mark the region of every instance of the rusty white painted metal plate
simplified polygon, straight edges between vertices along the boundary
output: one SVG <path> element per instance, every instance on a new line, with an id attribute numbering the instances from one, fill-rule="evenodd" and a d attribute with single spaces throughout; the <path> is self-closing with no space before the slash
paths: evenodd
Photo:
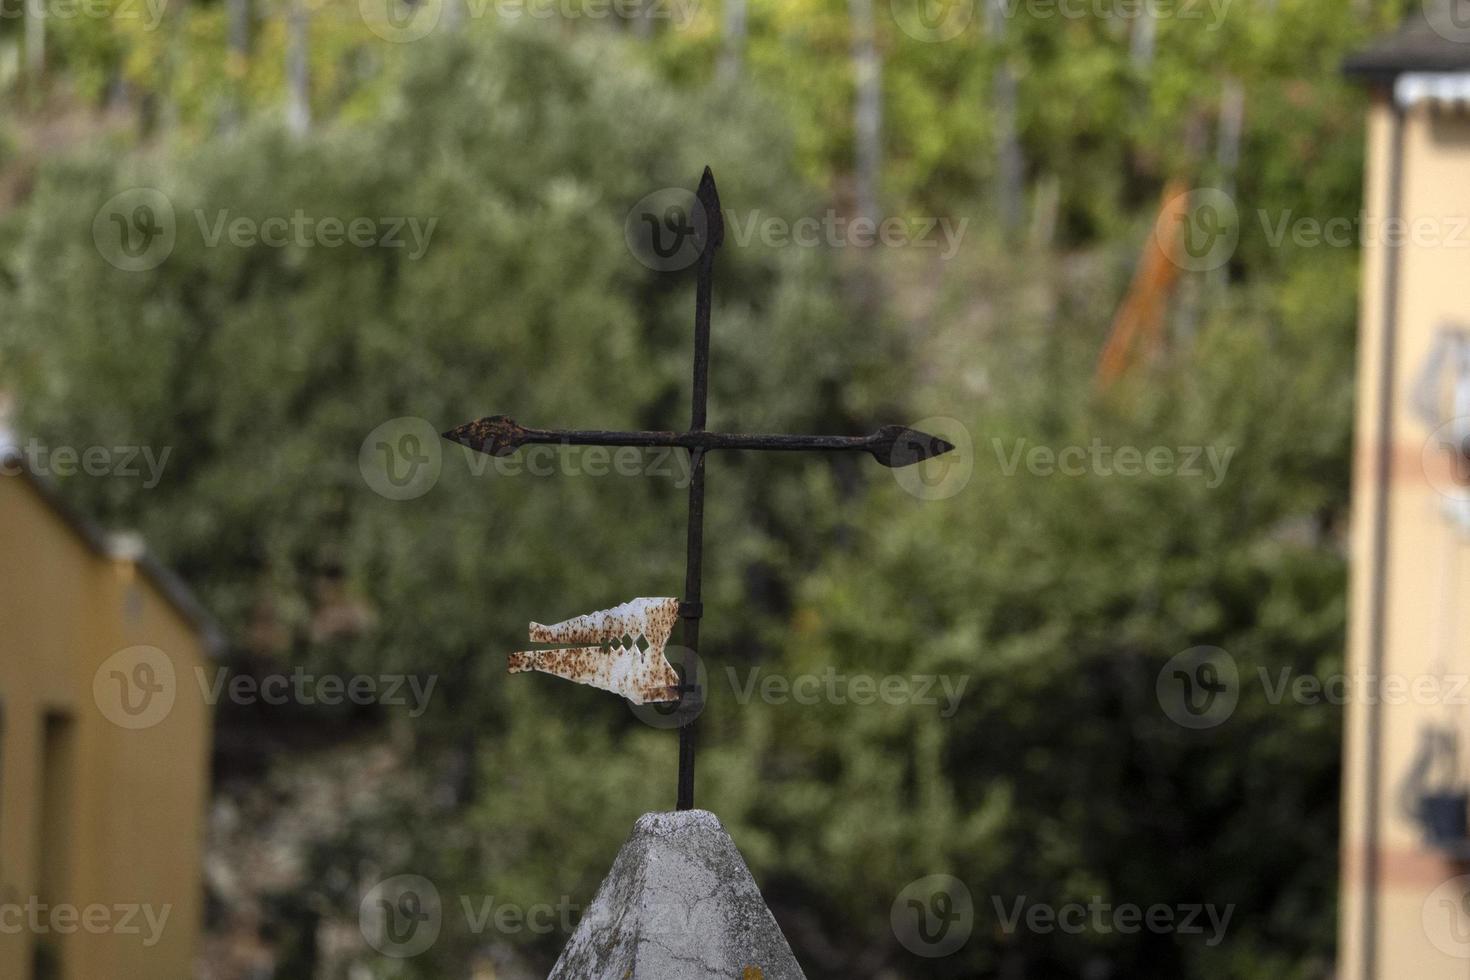
<path id="1" fill-rule="evenodd" d="M 529 639 L 534 643 L 564 644 L 554 649 L 513 652 L 508 659 L 509 672 L 538 671 L 619 694 L 635 704 L 679 701 L 679 679 L 664 652 L 678 615 L 679 601 L 675 598 L 641 598 L 553 625 L 529 624 Z"/>

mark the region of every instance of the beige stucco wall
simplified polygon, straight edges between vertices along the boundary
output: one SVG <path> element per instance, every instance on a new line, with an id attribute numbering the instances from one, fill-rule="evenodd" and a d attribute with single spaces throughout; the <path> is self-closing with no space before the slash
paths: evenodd
<path id="1" fill-rule="evenodd" d="M 1439 327 L 1452 322 L 1470 329 L 1470 209 L 1470 118 L 1424 107 L 1412 109 L 1405 120 L 1403 217 L 1439 230 L 1437 240 L 1409 238 L 1399 249 L 1399 281 L 1392 390 L 1391 477 L 1389 482 L 1383 677 L 1440 685 L 1431 697 L 1381 698 L 1377 733 L 1382 757 L 1378 791 L 1379 839 L 1377 852 L 1376 979 L 1435 980 L 1470 976 L 1470 902 L 1446 905 L 1435 888 L 1470 870 L 1423 846 L 1420 829 L 1403 812 L 1397 794 L 1415 759 L 1426 722 L 1449 723 L 1461 731 L 1462 753 L 1470 753 L 1470 691 L 1453 691 L 1459 677 L 1470 673 L 1470 617 L 1456 614 L 1470 600 L 1470 535 L 1457 531 L 1444 512 L 1445 499 L 1430 479 L 1449 475 L 1434 453 L 1423 455 L 1432 430 L 1411 409 L 1409 396 Z M 1392 144 L 1392 110 L 1381 93 L 1375 100 L 1369 123 L 1353 511 L 1349 678 L 1360 683 L 1347 708 L 1339 977 L 1366 980 L 1364 898 L 1370 862 L 1368 848 L 1368 750 L 1373 713 L 1361 680 L 1370 675 L 1371 611 L 1375 577 L 1374 528 L 1380 489 L 1378 477 L 1386 249 L 1383 234 Z"/>
<path id="2" fill-rule="evenodd" d="M 0 476 L 0 766 L 0 979 L 31 980 L 33 949 L 38 942 L 54 943 L 60 949 L 64 980 L 182 980 L 191 976 L 202 916 L 201 860 L 211 727 L 209 711 L 193 679 L 205 656 L 199 636 L 149 579 L 130 564 L 98 555 L 24 476 Z M 110 655 L 136 645 L 158 647 L 176 668 L 174 705 L 156 725 L 130 730 L 111 721 L 94 694 L 94 677 Z M 70 749 L 45 773 L 43 732 L 48 712 L 70 718 Z M 53 920 L 37 934 L 26 907 L 32 897 L 73 907 L 92 920 Z M 52 860 L 42 861 L 43 841 Z"/>

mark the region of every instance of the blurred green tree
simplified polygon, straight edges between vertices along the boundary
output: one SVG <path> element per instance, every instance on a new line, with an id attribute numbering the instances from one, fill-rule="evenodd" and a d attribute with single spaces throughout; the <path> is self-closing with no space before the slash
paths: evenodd
<path id="1" fill-rule="evenodd" d="M 728 428 L 859 431 L 874 418 L 951 414 L 972 435 L 972 481 L 959 497 L 924 501 L 855 464 L 717 458 L 710 502 L 707 657 L 716 693 L 706 715 L 699 798 L 730 823 L 813 976 L 1319 976 L 1332 947 L 1338 718 L 1334 707 L 1272 703 L 1258 672 L 1339 670 L 1343 567 L 1336 532 L 1345 510 L 1355 255 L 1271 246 L 1255 213 L 1355 214 L 1357 149 L 1318 158 L 1318 146 L 1357 143 L 1359 102 L 1330 76 L 1355 31 L 1335 10 L 1282 0 L 1276 34 L 1245 18 L 1204 39 L 1163 24 L 1150 79 L 1137 79 L 1126 38 L 1110 23 L 1024 23 L 1006 37 L 1020 74 L 1026 159 L 1060 181 L 1066 245 L 1102 244 L 1059 272 L 1049 254 L 972 249 L 945 270 L 943 304 L 900 324 L 859 314 L 848 297 L 862 267 L 822 250 L 739 242 L 721 256 L 710 417 Z M 683 525 L 678 477 L 508 476 L 446 444 L 434 489 L 406 502 L 375 494 L 359 469 L 359 449 L 380 422 L 415 415 L 437 429 L 499 410 L 536 425 L 680 426 L 687 411 L 689 277 L 646 270 L 624 248 L 624 220 L 639 197 L 714 166 L 739 222 L 816 213 L 850 153 L 847 11 L 837 0 L 805 0 L 791 9 L 751 3 L 744 91 L 703 83 L 718 41 L 709 29 L 662 33 L 646 53 L 596 32 L 510 28 L 387 48 L 395 68 L 360 90 L 346 71 L 340 113 L 304 140 L 256 120 L 221 136 L 47 163 L 26 206 L 0 220 L 0 382 L 19 396 L 23 430 L 51 444 L 170 447 L 161 484 L 70 478 L 64 492 L 107 522 L 135 524 L 230 626 L 238 655 L 332 671 L 433 674 L 440 691 L 422 719 L 386 718 L 411 767 L 403 780 L 314 855 L 308 880 L 339 916 L 353 918 L 363 869 L 430 875 L 446 893 L 526 905 L 589 896 L 634 817 L 673 799 L 673 742 L 605 695 L 542 678 L 504 679 L 501 656 L 522 643 L 524 624 L 679 589 Z M 1249 204 L 1233 279 L 1195 337 L 1106 398 L 1091 393 L 1092 360 L 1147 223 L 1158 176 L 1190 167 L 1182 135 L 1211 113 L 1223 58 L 1250 93 L 1238 199 Z M 991 176 L 985 98 L 999 57 L 973 34 L 947 45 L 913 42 L 887 24 L 888 199 L 963 211 Z M 1226 942 L 1212 948 L 1185 936 L 988 933 L 995 907 L 1023 895 L 1040 902 L 1218 903 L 1236 906 Z M 736 698 L 757 670 L 823 674 L 940 675 L 968 682 L 952 718 L 919 703 L 871 710 Z M 1213 447 L 1234 452 L 1224 479 L 1008 474 L 1004 458 L 1024 446 Z M 908 880 L 943 869 L 970 882 L 982 927 L 961 954 L 935 963 L 909 957 L 888 928 L 889 905 Z M 1154 683 L 1169 657 L 1196 644 L 1226 647 L 1248 681 L 1234 716 L 1209 732 L 1183 731 L 1163 714 Z M 424 249 L 210 244 L 216 229 L 295 215 L 435 222 Z M 127 273 L 108 262 L 91 229 L 109 198 L 135 187 L 158 188 L 173 207 L 178 241 L 156 269 Z M 203 121 L 228 90 L 215 11 L 205 8 L 176 102 Z M 421 961 L 363 960 L 384 975 L 449 976 L 487 941 L 459 920 Z M 530 955 L 548 963 L 562 937 L 519 934 Z M 279 104 L 278 76 L 259 69 L 259 105 Z M 343 604 L 365 611 L 348 630 L 322 627 Z M 267 31 L 261 63 L 281 51 Z"/>
<path id="2" fill-rule="evenodd" d="M 567 40 L 533 26 L 484 38 L 422 42 L 412 68 L 373 121 L 330 127 L 299 141 L 274 124 L 254 124 L 209 142 L 123 157 L 101 153 L 45 166 L 26 208 L 5 221 L 0 354 L 6 387 L 18 393 L 23 429 L 51 445 L 168 447 L 163 481 L 63 479 L 64 492 L 107 522 L 134 524 L 229 626 L 239 654 L 326 671 L 430 674 L 439 681 L 432 709 L 411 728 L 421 768 L 447 787 L 409 800 L 438 814 L 403 822 L 388 806 L 368 822 L 423 844 L 411 861 L 476 894 L 521 881 L 525 903 L 590 892 L 635 816 L 672 799 L 675 743 L 599 691 L 504 678 L 503 653 L 522 643 L 528 618 L 557 619 L 643 594 L 676 594 L 682 581 L 683 485 L 676 462 L 647 458 L 658 469 L 629 476 L 498 475 L 487 459 L 426 438 L 443 469 L 431 493 L 405 502 L 376 494 L 359 470 L 359 450 L 377 425 L 402 416 L 422 417 L 435 431 L 499 410 L 534 424 L 678 427 L 686 416 L 693 274 L 652 272 L 625 246 L 625 223 L 639 198 L 662 187 L 691 186 L 706 161 L 720 168 L 722 191 L 743 220 L 792 219 L 815 209 L 816 197 L 791 181 L 790 141 L 758 101 L 714 94 L 705 103 L 676 96 L 607 39 Z M 873 391 L 902 388 L 902 352 L 892 333 L 843 308 L 844 279 L 828 251 L 766 246 L 758 236 L 726 250 L 719 274 L 711 418 L 733 429 L 851 430 L 874 415 Z M 810 513 L 794 491 L 801 471 L 722 458 L 710 507 L 709 603 L 714 647 L 737 647 L 748 578 L 770 552 L 811 555 Z M 139 272 L 93 234 L 114 196 L 142 187 L 164 194 L 177 238 L 159 265 Z M 405 248 L 333 246 L 291 230 L 284 246 L 231 244 L 232 227 L 330 219 L 399 229 Z M 466 807 L 486 833 L 470 864 L 444 861 Z M 428 970 L 464 951 L 446 940 Z M 342 860 L 397 851 L 383 843 Z M 334 630 L 342 606 L 360 611 Z"/>

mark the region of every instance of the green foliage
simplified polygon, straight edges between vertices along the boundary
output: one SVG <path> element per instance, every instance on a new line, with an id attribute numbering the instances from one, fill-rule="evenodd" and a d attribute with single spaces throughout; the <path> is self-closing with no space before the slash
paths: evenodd
<path id="1" fill-rule="evenodd" d="M 963 494 L 922 503 L 885 484 L 860 511 L 876 532 L 806 581 L 792 621 L 801 628 L 789 654 L 792 669 L 969 678 L 966 698 L 951 722 L 935 706 L 905 705 L 882 711 L 828 705 L 779 711 L 761 765 L 769 780 L 761 807 L 749 818 L 784 845 L 773 865 L 828 896 L 828 939 L 882 933 L 891 896 L 920 873 L 947 870 L 971 885 L 980 923 L 996 923 L 1018 896 L 1055 907 L 1075 902 L 1234 906 L 1223 944 L 1192 936 L 997 933 L 934 965 L 892 954 L 903 976 L 966 977 L 1050 964 L 1056 975 L 1081 976 L 1096 961 L 1122 976 L 1321 976 L 1335 932 L 1338 712 L 1334 706 L 1273 701 L 1267 679 L 1340 673 L 1346 585 L 1335 525 L 1346 505 L 1353 300 L 1335 285 L 1355 275 L 1348 257 L 1312 267 L 1257 297 L 1240 296 L 1193 345 L 1129 388 L 1100 399 L 1075 381 L 1097 347 L 1059 338 L 1009 364 L 993 357 L 995 389 L 960 415 L 975 443 L 973 476 Z M 1244 694 L 1234 714 L 1219 728 L 1189 732 L 1166 718 L 1154 689 L 1168 659 L 1194 646 L 1223 646 L 1238 662 Z M 1202 458 L 1201 475 L 1125 476 L 1092 470 L 1079 477 L 1029 470 L 1019 449 L 1089 447 L 1233 451 L 1218 487 Z M 829 793 L 812 793 L 817 778 L 833 786 Z M 831 975 L 857 966 L 838 958 Z"/>
<path id="2" fill-rule="evenodd" d="M 1196 184 L 1216 181 L 1216 131 L 1224 83 L 1233 77 L 1246 86 L 1245 128 L 1239 173 L 1258 176 L 1267 186 L 1241 185 L 1261 207 L 1289 200 L 1299 209 L 1328 189 L 1356 190 L 1361 98 L 1336 73 L 1345 53 L 1396 23 L 1406 5 L 1397 1 L 1374 4 L 1368 17 L 1348 12 L 1346 0 L 1227 0 L 1217 3 L 1140 4 L 1119 0 L 1006 0 L 999 33 L 989 28 L 981 0 L 956 35 L 938 43 L 905 32 L 925 3 L 877 3 L 879 47 L 883 55 L 885 188 L 889 206 L 940 214 L 962 212 L 994 187 L 998 132 L 995 114 L 995 74 L 1006 65 L 1017 81 L 1016 127 L 1030 179 L 1056 178 L 1064 237 L 1072 245 L 1116 236 L 1139 203 L 1152 204 L 1161 179 L 1179 175 Z M 828 185 L 851 171 L 853 158 L 851 32 L 847 0 L 749 0 L 748 80 L 775 93 L 798 139 L 805 174 Z M 658 61 L 674 78 L 688 78 L 691 64 L 710 70 L 718 44 L 720 8 L 702 5 L 691 27 L 660 35 Z M 1145 7 L 1161 9 L 1152 61 L 1135 62 L 1129 46 Z M 935 21 L 967 5 L 935 3 L 926 6 Z M 1347 180 L 1323 180 L 1323 164 Z"/>
<path id="3" fill-rule="evenodd" d="M 919 501 L 872 467 L 718 457 L 709 507 L 705 648 L 715 694 L 702 722 L 700 798 L 730 825 L 813 976 L 1086 975 L 1101 963 L 1125 977 L 1318 977 L 1333 949 L 1338 718 L 1335 709 L 1272 703 L 1258 676 L 1340 670 L 1344 612 L 1339 532 L 1345 515 L 1356 253 L 1274 245 L 1265 231 L 1283 215 L 1323 218 L 1357 213 L 1362 96 L 1335 77 L 1340 55 L 1390 15 L 1359 21 L 1314 0 L 1238 5 L 1214 31 L 1167 19 L 1146 73 L 1130 60 L 1126 22 L 1016 15 L 1001 43 L 976 23 L 943 45 L 908 38 L 879 3 L 885 91 L 887 199 L 895 210 L 975 215 L 994 181 L 993 77 L 1005 63 L 1021 84 L 1017 123 L 1031 178 L 1056 178 L 1066 250 L 997 256 L 977 240 L 946 269 L 838 261 L 820 250 L 727 243 L 719 272 L 712 422 L 736 430 L 859 431 L 874 418 L 955 415 L 973 437 L 973 478 L 958 497 Z M 713 85 L 719 7 L 641 46 L 609 38 L 603 25 L 471 24 L 462 36 L 386 45 L 339 3 L 313 6 L 314 136 L 294 140 L 267 119 L 281 105 L 285 41 L 277 10 L 263 16 L 248 65 L 223 59 L 224 10 L 192 5 L 156 33 L 79 23 L 57 45 L 82 90 L 98 98 L 118 76 L 171 104 L 179 127 L 136 155 L 106 150 L 45 165 L 27 206 L 0 220 L 0 384 L 18 393 L 24 429 L 51 444 L 171 447 L 163 484 L 70 478 L 63 492 L 106 522 L 135 525 L 229 626 L 237 651 L 331 670 L 434 674 L 440 693 L 422 720 L 391 719 L 414 750 L 415 776 L 313 857 L 312 873 L 332 911 L 351 919 L 361 867 L 430 875 L 443 890 L 528 905 L 589 896 L 636 814 L 670 803 L 674 744 L 605 695 L 536 676 L 506 681 L 500 657 L 523 642 L 525 624 L 681 587 L 683 487 L 671 477 L 497 477 L 487 461 L 446 445 L 435 489 L 411 502 L 378 497 L 358 472 L 363 438 L 383 420 L 420 415 L 437 428 L 503 410 L 530 424 L 679 427 L 687 412 L 690 275 L 648 272 L 624 248 L 624 216 L 649 190 L 690 183 L 709 161 L 736 216 L 800 217 L 828 206 L 852 159 L 850 25 L 844 0 L 752 0 L 744 85 Z M 1225 77 L 1246 85 L 1246 128 L 1236 183 L 1244 233 L 1229 284 L 1191 282 L 1204 323 L 1123 390 L 1093 394 L 1092 365 L 1167 176 L 1212 183 L 1217 106 Z M 993 933 L 994 905 L 1024 894 L 1036 902 L 1233 903 L 1232 929 L 1218 948 L 1187 937 Z M 755 671 L 819 675 L 839 673 L 965 678 L 959 712 L 916 703 L 876 709 L 736 699 Z M 1028 446 L 1210 447 L 1233 451 L 1225 479 L 1008 474 L 1004 457 Z M 315 217 L 413 218 L 434 228 L 422 258 L 402 249 L 209 244 L 219 219 L 289 217 L 300 208 Z M 981 925 L 959 956 L 922 963 L 892 939 L 888 907 L 907 881 L 943 869 L 970 883 Z M 1188 733 L 1163 717 L 1153 685 L 1168 658 L 1196 644 L 1228 648 L 1248 681 L 1239 709 L 1218 729 Z M 128 274 L 103 261 L 90 230 L 104 200 L 138 185 L 163 190 L 177 214 L 178 243 L 157 269 Z M 898 322 L 856 310 L 852 285 L 881 268 L 899 282 L 942 280 L 939 304 Z M 452 927 L 428 958 L 371 968 L 392 976 L 456 976 L 483 939 Z M 314 627 L 338 585 L 372 622 L 362 634 L 324 640 Z M 519 935 L 530 956 L 548 964 L 562 937 Z M 248 118 L 227 134 L 206 138 L 240 103 Z"/>
<path id="4" fill-rule="evenodd" d="M 1340 188 L 1317 173 L 1323 163 L 1355 175 L 1360 101 L 1336 75 L 1342 54 L 1398 21 L 1405 0 L 1379 0 L 1365 16 L 1342 0 L 1238 0 L 1146 5 L 1123 0 L 1005 0 L 998 30 L 987 25 L 986 0 L 977 0 L 961 31 L 939 43 L 906 32 L 922 2 L 877 3 L 877 43 L 883 59 L 885 199 L 890 207 L 956 214 L 989 192 L 996 178 L 995 76 L 1004 65 L 1018 80 L 1016 125 L 1029 179 L 1055 178 L 1065 240 L 1080 245 L 1117 234 L 1139 202 L 1150 203 L 1161 179 L 1179 175 L 1197 183 L 1215 181 L 1216 130 L 1224 83 L 1235 78 L 1247 86 L 1241 173 L 1260 179 L 1261 204 L 1317 202 L 1322 187 Z M 229 57 L 224 3 L 157 6 L 157 0 L 106 0 L 125 15 L 60 19 L 50 44 L 56 64 L 86 97 L 100 101 L 114 86 L 167 103 L 169 118 L 194 135 L 209 131 L 244 106 L 276 111 L 285 103 L 286 4 L 255 4 L 249 57 Z M 854 160 L 852 30 L 848 0 L 750 0 L 742 84 L 761 88 L 794 136 L 797 168 L 815 186 L 839 189 Z M 319 119 L 367 117 L 391 93 L 399 73 L 417 45 L 385 41 L 368 23 L 372 0 L 308 0 L 312 110 Z M 721 43 L 721 4 L 656 0 L 653 41 L 639 52 L 680 88 L 699 88 L 711 80 Z M 565 36 L 631 29 L 608 5 L 531 0 L 534 18 L 508 0 L 428 0 L 422 5 L 437 37 L 450 33 L 448 2 L 462 3 L 465 33 L 486 34 L 525 26 L 550 12 L 571 11 L 556 26 Z M 1130 48 L 1145 6 L 1161 8 L 1152 60 L 1136 62 Z"/>
<path id="5" fill-rule="evenodd" d="M 122 159 L 99 156 L 46 166 L 28 206 L 6 223 L 0 344 L 6 386 L 22 393 L 23 428 L 51 444 L 170 447 L 169 470 L 157 489 L 123 479 L 64 479 L 64 492 L 106 522 L 135 524 L 224 621 L 241 649 L 326 669 L 434 674 L 442 692 L 418 727 L 427 766 L 443 746 L 481 746 L 489 862 L 458 869 L 475 895 L 521 879 L 557 894 L 587 894 L 634 814 L 665 805 L 671 743 L 603 694 L 543 679 L 506 683 L 502 654 L 522 642 L 527 616 L 556 619 L 638 594 L 676 594 L 682 581 L 682 481 L 665 462 L 666 475 L 498 478 L 486 459 L 445 445 L 439 485 L 413 502 L 380 498 L 359 473 L 359 449 L 372 428 L 398 416 L 422 416 L 437 429 L 507 409 L 531 424 L 678 427 L 687 413 L 690 275 L 652 273 L 624 245 L 624 218 L 640 197 L 661 186 L 691 186 L 705 160 L 720 161 L 728 198 L 794 217 L 813 202 L 788 182 L 790 151 L 758 102 L 718 98 L 691 112 L 607 43 L 565 43 L 529 27 L 487 41 L 429 44 L 377 119 L 298 142 L 271 125 L 253 124 L 224 139 Z M 757 240 L 722 260 L 711 418 L 735 428 L 840 429 L 873 414 L 865 379 L 901 366 L 894 349 L 841 304 L 842 285 L 830 256 L 812 249 L 767 249 Z M 709 565 L 712 644 L 734 646 L 741 609 L 742 539 L 751 511 L 774 510 L 793 470 L 721 460 L 708 523 L 715 548 Z M 406 248 L 240 247 L 210 237 L 241 217 L 258 224 L 303 210 L 310 217 L 435 220 L 423 257 Z M 92 220 L 111 196 L 136 185 L 157 188 L 172 201 L 178 240 L 165 262 L 144 273 L 115 269 L 93 242 Z M 339 576 L 376 623 L 364 637 L 324 642 L 313 638 L 324 587 Z M 580 854 L 553 843 L 569 795 L 586 797 L 587 846 Z M 508 846 L 525 820 L 547 828 L 529 851 Z M 545 795 L 540 813 L 515 787 L 535 783 Z M 586 753 L 586 777 L 575 777 L 574 748 Z M 800 526 L 803 514 L 786 511 L 780 526 Z M 623 818 L 599 819 L 613 799 Z"/>

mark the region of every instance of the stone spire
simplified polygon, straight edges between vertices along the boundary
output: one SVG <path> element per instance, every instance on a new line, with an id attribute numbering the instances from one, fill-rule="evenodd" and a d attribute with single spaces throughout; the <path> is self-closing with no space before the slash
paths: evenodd
<path id="1" fill-rule="evenodd" d="M 804 980 L 804 976 L 739 851 L 718 819 L 706 810 L 648 814 L 641 817 L 547 980 L 685 980 L 696 977 L 712 980 Z"/>

